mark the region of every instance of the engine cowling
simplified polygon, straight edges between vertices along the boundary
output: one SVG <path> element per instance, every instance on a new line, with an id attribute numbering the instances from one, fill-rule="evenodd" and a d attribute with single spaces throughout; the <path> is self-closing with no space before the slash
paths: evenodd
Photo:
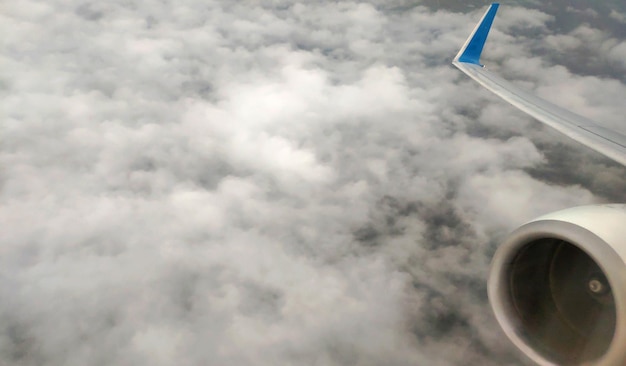
<path id="1" fill-rule="evenodd" d="M 515 230 L 497 250 L 492 262 L 488 283 L 489 299 L 497 320 L 511 341 L 525 354 L 540 365 L 626 365 L 626 205 L 597 205 L 572 208 L 546 215 L 532 221 Z"/>

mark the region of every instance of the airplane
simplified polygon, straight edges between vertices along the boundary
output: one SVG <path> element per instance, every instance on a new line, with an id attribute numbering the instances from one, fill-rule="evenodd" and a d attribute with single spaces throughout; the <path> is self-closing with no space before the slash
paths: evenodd
<path id="1" fill-rule="evenodd" d="M 494 315 L 506 335 L 521 352 L 539 365 L 626 365 L 626 204 L 606 204 L 581 206 L 550 213 L 530 221 L 512 232 L 498 248 L 492 260 L 488 278 L 488 296 Z M 459 69 L 487 89 L 524 112 L 571 138 L 626 166 L 626 136 L 545 100 L 497 76 L 480 63 L 481 54 L 498 9 L 499 3 L 492 3 L 452 62 Z"/>

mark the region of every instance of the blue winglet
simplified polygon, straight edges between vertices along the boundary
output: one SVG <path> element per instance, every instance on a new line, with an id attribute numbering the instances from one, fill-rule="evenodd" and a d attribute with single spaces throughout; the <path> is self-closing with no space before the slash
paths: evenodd
<path id="1" fill-rule="evenodd" d="M 490 29 L 499 6 L 499 3 L 492 3 L 491 5 L 464 45 L 455 59 L 456 61 L 484 66 L 480 62 L 480 57 Z"/>

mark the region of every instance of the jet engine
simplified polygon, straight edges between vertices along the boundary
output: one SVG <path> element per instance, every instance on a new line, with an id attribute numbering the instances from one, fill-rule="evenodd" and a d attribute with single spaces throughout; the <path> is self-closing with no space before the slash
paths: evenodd
<path id="1" fill-rule="evenodd" d="M 526 224 L 515 230 L 497 250 L 492 262 L 488 283 L 488 292 L 491 305 L 498 321 L 506 334 L 521 351 L 540 365 L 626 365 L 626 205 L 595 205 L 572 208 L 545 215 Z"/>

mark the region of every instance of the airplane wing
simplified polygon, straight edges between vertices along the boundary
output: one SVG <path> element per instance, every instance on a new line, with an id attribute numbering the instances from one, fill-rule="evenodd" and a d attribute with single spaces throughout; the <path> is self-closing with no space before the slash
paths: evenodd
<path id="1" fill-rule="evenodd" d="M 517 108 L 573 139 L 626 166 L 626 135 L 602 126 L 588 119 L 549 102 L 529 92 L 518 87 L 487 70 L 480 62 L 480 56 L 498 8 L 498 4 L 493 2 L 453 61 L 454 65 L 477 82 Z"/>

